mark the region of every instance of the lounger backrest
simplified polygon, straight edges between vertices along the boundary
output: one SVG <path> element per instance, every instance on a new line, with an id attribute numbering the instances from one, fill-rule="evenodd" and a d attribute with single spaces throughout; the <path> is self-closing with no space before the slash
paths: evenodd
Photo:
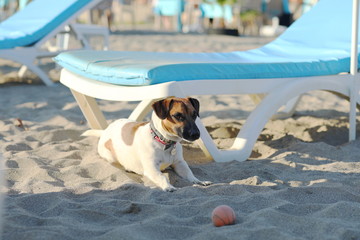
<path id="1" fill-rule="evenodd" d="M 34 0 L 22 10 L 0 23 L 0 49 L 13 48 L 15 47 L 32 45 L 50 33 L 56 28 L 72 19 L 81 12 L 80 10 L 93 2 L 92 0 Z"/>
<path id="2" fill-rule="evenodd" d="M 298 19 L 281 35 L 278 38 L 264 46 L 245 52 L 237 52 L 241 58 L 241 62 L 265 62 L 311 62 L 319 60 L 324 61 L 343 59 L 350 57 L 351 47 L 352 8 L 353 0 L 320 0 L 313 8 Z"/>
<path id="3" fill-rule="evenodd" d="M 282 44 L 290 43 L 294 43 L 321 48 L 336 47 L 336 49 L 342 49 L 350 52 L 350 50 L 352 15 L 352 6 L 353 0 L 321 0 L 308 12 L 306 13 L 289 27 L 276 41 L 278 41 Z"/>

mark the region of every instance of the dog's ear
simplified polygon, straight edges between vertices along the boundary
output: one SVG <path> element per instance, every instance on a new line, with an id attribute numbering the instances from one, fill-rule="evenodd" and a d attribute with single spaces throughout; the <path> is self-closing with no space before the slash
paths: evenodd
<path id="1" fill-rule="evenodd" d="M 199 101 L 197 99 L 193 98 L 191 98 L 189 97 L 188 99 L 195 109 L 197 113 L 198 118 L 199 117 L 200 105 Z"/>
<path id="2" fill-rule="evenodd" d="M 164 119 L 168 116 L 169 112 L 169 107 L 171 103 L 172 100 L 166 99 L 162 99 L 164 100 L 155 101 L 157 102 L 153 103 L 152 107 L 157 116 L 161 119 Z"/>

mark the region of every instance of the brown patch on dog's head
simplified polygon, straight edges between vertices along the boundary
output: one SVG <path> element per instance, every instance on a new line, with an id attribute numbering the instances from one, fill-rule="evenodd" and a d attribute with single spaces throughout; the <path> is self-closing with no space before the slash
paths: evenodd
<path id="1" fill-rule="evenodd" d="M 200 137 L 200 132 L 195 123 L 196 118 L 199 116 L 200 105 L 198 100 L 193 98 L 168 98 L 155 102 L 152 106 L 156 114 L 162 121 L 162 125 L 164 129 L 170 133 L 175 135 L 186 140 L 193 141 Z"/>

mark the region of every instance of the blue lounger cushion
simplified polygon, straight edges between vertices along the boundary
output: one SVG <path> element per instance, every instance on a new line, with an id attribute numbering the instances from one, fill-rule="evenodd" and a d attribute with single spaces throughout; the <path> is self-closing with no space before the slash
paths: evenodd
<path id="1" fill-rule="evenodd" d="M 274 41 L 260 48 L 254 50 L 222 53 L 186 53 L 122 52 L 110 51 L 106 52 L 94 51 L 78 51 L 62 53 L 55 58 L 56 62 L 68 70 L 87 78 L 114 84 L 125 85 L 150 85 L 173 81 L 199 80 L 206 79 L 243 79 L 266 78 L 280 78 L 327 75 L 350 71 L 351 12 L 345 13 L 339 11 L 351 10 L 351 6 L 345 7 L 346 4 L 352 4 L 351 0 L 341 1 L 331 0 L 318 3 L 313 9 L 298 20 L 284 33 Z M 342 19 L 336 18 L 322 19 L 318 16 L 325 14 L 329 16 L 341 15 Z"/>
<path id="2" fill-rule="evenodd" d="M 124 85 L 149 85 L 173 81 L 199 80 L 206 79 L 242 79 L 265 78 L 275 78 L 309 76 L 335 74 L 349 70 L 349 58 L 324 61 L 317 60 L 306 62 L 257 63 L 242 63 L 234 62 L 238 53 L 234 52 L 230 53 L 160 53 L 138 52 L 96 51 L 85 51 L 87 50 L 62 53 L 55 58 L 56 62 L 68 70 L 84 77 L 113 84 Z"/>
<path id="3" fill-rule="evenodd" d="M 24 46 L 33 45 L 70 17 L 77 11 L 90 2 L 92 0 L 33 0 L 27 7 L 0 23 L 0 49 L 7 49 Z"/>

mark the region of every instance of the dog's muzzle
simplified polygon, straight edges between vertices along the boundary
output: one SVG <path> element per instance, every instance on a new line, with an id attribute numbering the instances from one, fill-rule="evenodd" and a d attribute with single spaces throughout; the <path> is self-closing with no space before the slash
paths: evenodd
<path id="1" fill-rule="evenodd" d="M 198 128 L 195 123 L 188 126 L 185 126 L 182 133 L 182 138 L 188 141 L 194 141 L 200 138 L 200 132 Z"/>

